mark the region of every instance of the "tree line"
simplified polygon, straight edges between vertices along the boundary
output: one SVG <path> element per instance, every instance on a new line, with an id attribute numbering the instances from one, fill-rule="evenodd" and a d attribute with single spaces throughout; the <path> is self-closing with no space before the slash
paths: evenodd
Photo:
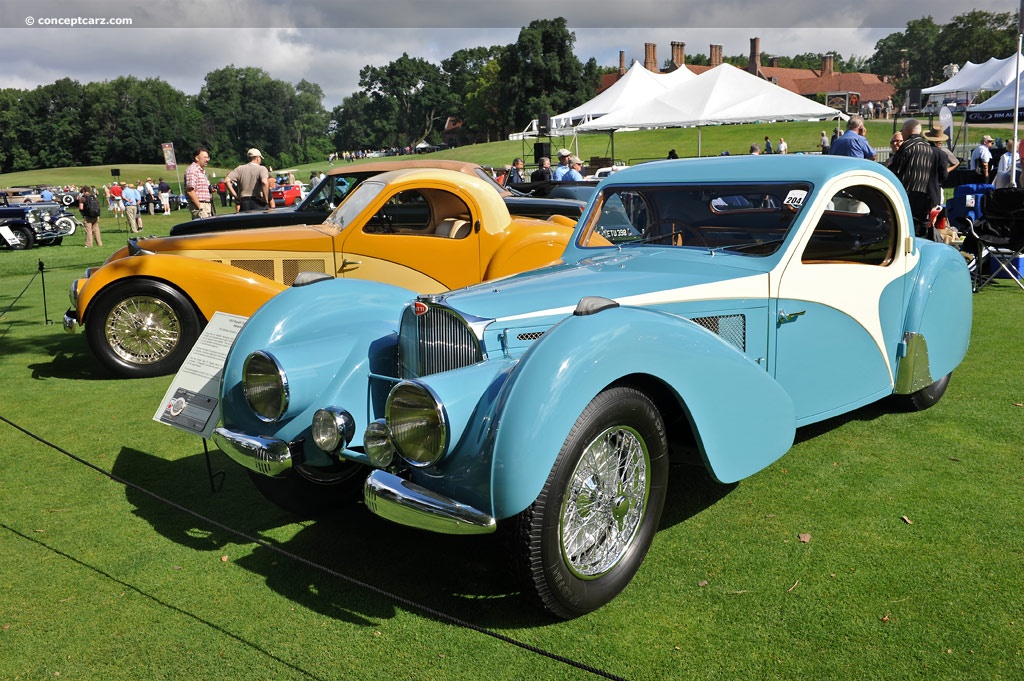
<path id="1" fill-rule="evenodd" d="M 364 65 L 359 74 L 360 89 L 330 111 L 325 110 L 321 86 L 304 80 L 295 85 L 272 78 L 260 68 L 228 66 L 208 73 L 198 95 L 183 94 L 159 78 L 138 79 L 130 76 L 83 84 L 68 78 L 30 90 L 0 89 L 0 172 L 53 167 L 162 162 L 161 143 L 173 142 L 181 162 L 188 162 L 193 148 L 203 144 L 220 164 L 243 158 L 247 148 L 259 147 L 271 165 L 282 167 L 325 160 L 332 151 L 407 147 L 423 139 L 434 145 L 441 142 L 447 120 L 459 121 L 461 139 L 466 142 L 495 141 L 523 128 L 540 113 L 558 114 L 594 97 L 601 75 L 617 69 L 598 66 L 594 58 L 582 63 L 573 52 L 575 38 L 564 18 L 531 21 L 510 45 L 460 49 L 438 64 L 405 54 L 385 66 Z M 930 16 L 908 22 L 905 31 L 893 33 L 877 41 L 873 56 L 844 58 L 832 52 L 837 70 L 864 71 L 893 76 L 898 91 L 940 83 L 946 63 L 983 62 L 991 57 L 1012 54 L 1017 45 L 1016 14 L 972 10 L 940 26 Z M 820 55 L 807 53 L 778 59 L 780 67 L 820 68 Z M 739 54 L 724 60 L 745 67 L 748 57 Z M 687 56 L 688 63 L 707 64 L 705 54 Z"/>

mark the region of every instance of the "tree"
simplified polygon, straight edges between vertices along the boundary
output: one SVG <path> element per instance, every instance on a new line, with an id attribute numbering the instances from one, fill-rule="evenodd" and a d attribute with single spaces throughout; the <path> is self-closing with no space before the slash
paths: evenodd
<path id="1" fill-rule="evenodd" d="M 482 141 L 489 141 L 501 135 L 503 109 L 500 99 L 501 93 L 499 85 L 499 60 L 505 48 L 500 46 L 470 48 L 458 50 L 441 64 L 443 73 L 447 77 L 452 98 L 449 114 L 462 123 L 472 136 Z"/>
<path id="2" fill-rule="evenodd" d="M 552 20 L 535 20 L 521 30 L 516 43 L 508 46 L 499 58 L 499 81 L 501 85 L 501 101 L 506 110 L 502 133 L 507 133 L 511 129 L 520 130 L 540 113 L 556 114 L 574 107 L 593 97 L 599 82 L 595 61 L 593 67 L 587 71 L 572 51 L 576 35 L 568 30 L 566 20 L 560 17 Z"/>
<path id="3" fill-rule="evenodd" d="M 942 81 L 941 66 L 950 63 L 961 65 L 969 61 L 976 63 L 984 63 L 993 57 L 1002 58 L 1013 55 L 1018 41 L 1016 15 L 1009 13 L 994 13 L 978 10 L 974 10 L 953 18 L 950 22 L 941 28 L 936 44 L 941 48 L 938 79 Z"/>
<path id="4" fill-rule="evenodd" d="M 360 85 L 371 100 L 380 103 L 390 102 L 385 108 L 393 114 L 390 118 L 391 128 L 387 146 L 404 146 L 414 144 L 421 140 L 439 137 L 439 123 L 444 121 L 451 109 L 454 100 L 449 89 L 447 79 L 439 67 L 421 58 L 411 58 L 406 52 L 400 58 L 383 67 L 365 66 L 360 72 Z"/>

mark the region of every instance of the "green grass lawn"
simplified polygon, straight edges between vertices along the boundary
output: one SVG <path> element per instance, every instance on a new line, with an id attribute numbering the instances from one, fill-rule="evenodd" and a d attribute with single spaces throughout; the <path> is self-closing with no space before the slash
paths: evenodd
<path id="1" fill-rule="evenodd" d="M 507 574 L 501 537 L 445 537 L 388 524 L 355 502 L 332 517 L 300 522 L 264 502 L 238 467 L 214 450 L 213 465 L 227 472 L 222 491 L 211 493 L 200 439 L 151 420 L 171 377 L 114 381 L 95 364 L 81 335 L 67 336 L 60 327 L 68 286 L 86 267 L 98 264 L 128 237 L 103 216 L 105 249 L 84 249 L 81 233 L 55 247 L 0 254 L 0 416 L 44 441 L 0 421 L 0 679 L 573 679 L 598 679 L 598 675 L 430 614 L 411 602 L 614 676 L 632 679 L 1024 679 L 1024 525 L 1020 523 L 1024 462 L 1024 367 L 1019 352 L 1024 293 L 1004 279 L 976 294 L 971 349 L 940 404 L 922 413 L 893 413 L 884 402 L 800 431 L 794 448 L 776 464 L 737 485 L 718 485 L 697 468 L 673 468 L 664 519 L 647 559 L 631 585 L 604 609 L 572 622 L 553 622 L 524 603 Z M 147 233 L 163 233 L 186 215 L 145 217 Z M 210 524 L 160 499 L 186 507 L 223 525 Z M 70 458 L 61 449 L 116 477 L 116 481 Z"/>

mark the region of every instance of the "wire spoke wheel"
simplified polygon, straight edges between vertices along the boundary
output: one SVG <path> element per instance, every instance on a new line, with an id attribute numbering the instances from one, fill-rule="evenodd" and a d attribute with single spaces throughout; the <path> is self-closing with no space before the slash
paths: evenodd
<path id="1" fill-rule="evenodd" d="M 515 560 L 527 596 L 535 598 L 548 612 L 566 619 L 586 614 L 610 601 L 629 584 L 642 563 L 656 531 L 664 504 L 668 473 L 668 447 L 664 423 L 656 406 L 645 394 L 631 387 L 619 386 L 604 390 L 587 405 L 570 431 L 536 500 L 516 517 L 514 524 Z"/>
<path id="2" fill-rule="evenodd" d="M 137 378 L 163 375 L 177 371 L 199 336 L 205 323 L 188 297 L 181 291 L 162 281 L 138 279 L 114 283 L 106 288 L 85 310 L 83 315 L 86 334 L 90 348 L 103 365 L 118 377 Z"/>
<path id="3" fill-rule="evenodd" d="M 644 516 L 649 486 L 649 458 L 646 446 L 634 428 L 614 427 L 606 430 L 587 446 L 571 476 L 561 515 L 561 542 L 564 559 L 573 573 L 582 578 L 592 578 L 606 573 L 619 562 L 634 538 Z"/>
<path id="4" fill-rule="evenodd" d="M 152 296 L 134 296 L 120 301 L 112 308 L 105 321 L 104 329 L 107 342 L 112 351 L 124 360 L 136 364 L 152 364 L 169 356 L 179 344 L 182 332 L 181 321 L 173 309 L 164 301 Z"/>

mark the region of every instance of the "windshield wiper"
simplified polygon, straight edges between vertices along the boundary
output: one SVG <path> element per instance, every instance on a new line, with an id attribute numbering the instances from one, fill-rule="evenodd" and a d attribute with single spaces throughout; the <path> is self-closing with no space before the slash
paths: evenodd
<path id="1" fill-rule="evenodd" d="M 741 252 L 751 248 L 767 246 L 780 243 L 785 241 L 785 237 L 782 237 L 773 239 L 756 241 L 740 244 L 721 246 L 715 248 L 714 251 L 724 251 L 729 250 Z"/>

